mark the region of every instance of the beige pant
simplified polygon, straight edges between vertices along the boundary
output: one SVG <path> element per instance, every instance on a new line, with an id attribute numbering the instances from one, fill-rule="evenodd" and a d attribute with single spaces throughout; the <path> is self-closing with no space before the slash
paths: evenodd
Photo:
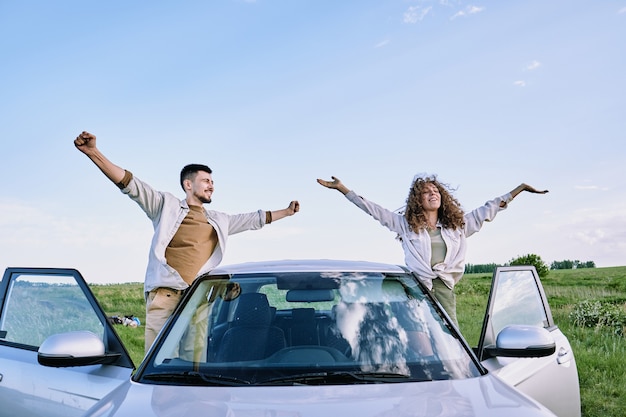
<path id="1" fill-rule="evenodd" d="M 458 322 L 456 312 L 456 299 L 454 289 L 449 289 L 446 285 L 441 279 L 438 278 L 433 280 L 433 287 L 432 291 L 434 296 L 439 302 L 457 327 L 458 329 Z"/>
<path id="2" fill-rule="evenodd" d="M 173 312 L 182 296 L 182 292 L 168 288 L 161 287 L 149 292 L 147 297 L 146 304 L 145 342 L 145 352 L 147 352 L 156 338 L 158 334 L 167 320 Z"/>
<path id="3" fill-rule="evenodd" d="M 188 328 L 181 341 L 179 348 L 179 357 L 185 360 L 192 361 L 196 363 L 207 361 L 208 325 L 209 307 L 209 303 L 202 303 L 197 309 L 193 316 Z"/>

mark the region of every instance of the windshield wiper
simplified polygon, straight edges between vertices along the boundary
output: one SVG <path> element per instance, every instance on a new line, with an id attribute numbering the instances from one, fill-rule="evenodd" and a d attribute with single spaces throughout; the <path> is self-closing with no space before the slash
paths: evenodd
<path id="1" fill-rule="evenodd" d="M 269 379 L 261 382 L 257 385 L 276 385 L 293 384 L 316 385 L 353 382 L 362 383 L 375 383 L 402 382 L 413 381 L 410 377 L 410 375 L 390 372 L 373 372 L 351 371 L 338 371 L 336 372 L 317 372 L 292 375 Z"/>
<path id="2" fill-rule="evenodd" d="M 177 383 L 183 383 L 195 385 L 204 384 L 208 385 L 231 386 L 250 385 L 249 381 L 229 376 L 213 374 L 208 374 L 196 371 L 182 371 L 180 372 L 169 372 L 148 374 L 143 376 L 144 379 L 155 381 L 159 381 Z"/>

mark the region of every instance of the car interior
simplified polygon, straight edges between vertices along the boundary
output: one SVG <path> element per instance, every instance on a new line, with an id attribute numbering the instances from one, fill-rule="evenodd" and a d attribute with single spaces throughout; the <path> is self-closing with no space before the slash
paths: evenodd
<path id="1" fill-rule="evenodd" d="M 479 374 L 478 369 L 461 347 L 438 354 L 432 345 L 442 338 L 452 339 L 456 337 L 413 281 L 402 278 L 378 274 L 335 277 L 317 274 L 274 274 L 270 276 L 216 278 L 202 282 L 184 306 L 176 323 L 160 346 L 153 362 L 156 366 L 218 369 L 241 375 L 253 368 L 302 370 L 347 368 L 430 380 Z M 454 364 L 445 368 L 443 362 Z"/>

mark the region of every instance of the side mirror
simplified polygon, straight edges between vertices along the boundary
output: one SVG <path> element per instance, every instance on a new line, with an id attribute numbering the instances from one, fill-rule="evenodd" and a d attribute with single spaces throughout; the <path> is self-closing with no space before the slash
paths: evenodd
<path id="1" fill-rule="evenodd" d="M 543 357 L 552 355 L 556 350 L 556 344 L 550 332 L 544 328 L 536 326 L 520 325 L 510 325 L 503 328 L 498 335 L 496 339 L 496 347 L 491 346 L 484 348 L 490 357 L 515 357 L 522 358 Z"/>
<path id="2" fill-rule="evenodd" d="M 51 335 L 40 345 L 38 352 L 38 363 L 44 366 L 55 367 L 65 367 L 82 366 L 113 363 L 120 355 L 116 354 L 110 355 L 105 353 L 105 347 L 103 342 L 98 336 L 91 332 L 87 331 L 73 331 Z"/>

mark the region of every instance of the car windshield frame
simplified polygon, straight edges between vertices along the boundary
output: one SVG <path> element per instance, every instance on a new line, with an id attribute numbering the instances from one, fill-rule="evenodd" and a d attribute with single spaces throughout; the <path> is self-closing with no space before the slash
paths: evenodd
<path id="1" fill-rule="evenodd" d="M 282 272 L 239 273 L 202 276 L 194 282 L 133 377 L 134 381 L 151 384 L 206 386 L 305 385 L 411 382 L 472 378 L 482 375 L 486 372 L 467 343 L 441 311 L 430 294 L 413 274 L 398 272 L 347 272 L 325 271 Z"/>

